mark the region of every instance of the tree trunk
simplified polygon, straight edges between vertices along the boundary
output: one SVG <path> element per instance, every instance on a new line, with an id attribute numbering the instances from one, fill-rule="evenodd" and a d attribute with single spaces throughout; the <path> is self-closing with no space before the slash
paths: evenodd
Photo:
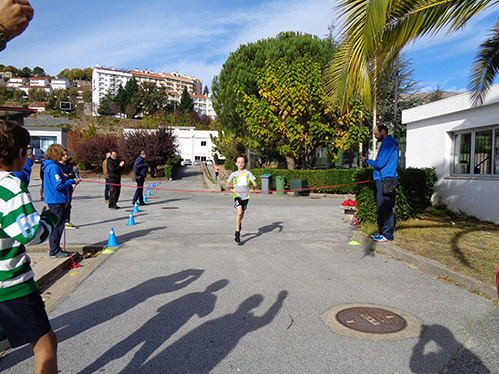
<path id="1" fill-rule="evenodd" d="M 295 161 L 293 157 L 291 156 L 286 156 L 287 166 L 288 169 L 290 170 L 294 170 L 295 168 Z"/>

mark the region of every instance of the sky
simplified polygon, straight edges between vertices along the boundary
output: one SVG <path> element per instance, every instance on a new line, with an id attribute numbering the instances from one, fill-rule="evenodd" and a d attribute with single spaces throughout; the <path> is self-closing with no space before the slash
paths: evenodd
<path id="1" fill-rule="evenodd" d="M 122 69 L 147 69 L 154 72 L 174 72 L 199 78 L 209 87 L 214 76 L 219 74 L 226 59 L 241 45 L 272 37 L 283 31 L 294 31 L 316 35 L 322 38 L 328 34 L 328 26 L 334 24 L 336 33 L 340 31 L 340 21 L 336 15 L 335 7 L 338 2 L 331 0 L 210 0 L 206 1 L 190 0 L 177 1 L 165 0 L 129 0 L 113 1 L 91 0 L 31 0 L 35 15 L 27 30 L 20 36 L 8 43 L 6 50 L 0 53 L 0 64 L 12 65 L 18 68 L 40 66 L 50 75 L 56 76 L 63 68 L 83 68 L 97 65 Z M 449 91 L 465 92 L 472 62 L 478 46 L 485 38 L 499 16 L 499 8 L 495 7 L 478 16 L 463 30 L 449 35 L 443 34 L 417 41 L 404 49 L 413 66 L 414 76 L 420 91 L 429 92 L 438 88 Z"/>

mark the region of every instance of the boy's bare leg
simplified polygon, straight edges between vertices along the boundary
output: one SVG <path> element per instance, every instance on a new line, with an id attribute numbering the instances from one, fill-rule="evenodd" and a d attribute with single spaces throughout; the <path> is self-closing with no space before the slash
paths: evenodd
<path id="1" fill-rule="evenodd" d="M 31 342 L 30 344 L 33 349 L 34 353 L 34 374 L 57 374 L 58 371 L 57 366 L 57 339 L 56 335 L 52 329 L 50 331 L 35 341 Z"/>
<path id="2" fill-rule="evenodd" d="M 240 230 L 242 220 L 244 216 L 244 211 L 241 206 L 237 208 L 236 219 L 236 232 L 239 232 Z"/>

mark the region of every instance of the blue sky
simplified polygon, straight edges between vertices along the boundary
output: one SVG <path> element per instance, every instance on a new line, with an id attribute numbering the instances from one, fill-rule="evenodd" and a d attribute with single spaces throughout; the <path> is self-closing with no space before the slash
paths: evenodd
<path id="1" fill-rule="evenodd" d="M 229 1 L 215 0 L 208 1 L 188 0 L 181 1 L 159 0 L 146 1 L 130 0 L 113 1 L 91 0 L 30 0 L 36 15 L 25 33 L 9 43 L 6 50 L 0 53 L 0 64 L 31 67 L 40 66 L 50 75 L 55 75 L 65 68 L 102 66 L 129 69 L 148 69 L 154 72 L 176 72 L 201 78 L 209 87 L 213 76 L 218 74 L 227 57 L 241 45 L 274 36 L 283 31 L 297 31 L 324 37 L 331 23 L 339 24 L 334 11 L 336 1 L 314 0 L 233 0 Z M 476 49 L 496 20 L 499 13 L 497 6 L 472 21 L 463 31 L 450 35 L 438 35 L 434 38 L 421 40 L 406 48 L 407 54 L 414 64 L 414 79 L 419 81 L 421 90 L 430 91 L 440 85 L 441 89 L 465 92 L 467 85 L 467 79 Z"/>

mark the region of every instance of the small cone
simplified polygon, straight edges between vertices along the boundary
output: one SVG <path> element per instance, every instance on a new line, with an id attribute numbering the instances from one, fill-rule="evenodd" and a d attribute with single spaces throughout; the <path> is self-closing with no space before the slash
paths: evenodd
<path id="1" fill-rule="evenodd" d="M 166 183 L 168 183 L 168 178 L 166 178 Z"/>
<path id="2" fill-rule="evenodd" d="M 147 196 L 151 196 L 151 190 L 147 190 Z"/>
<path id="3" fill-rule="evenodd" d="M 146 195 L 143 195 L 143 202 L 146 203 L 147 203 L 147 200 Z"/>
<path id="4" fill-rule="evenodd" d="M 136 202 L 135 201 L 134 207 L 132 213 L 138 213 L 140 212 L 138 207 L 138 203 Z"/>
<path id="5" fill-rule="evenodd" d="M 153 183 L 152 187 L 155 188 L 156 187 L 156 183 Z"/>
<path id="6" fill-rule="evenodd" d="M 158 182 L 159 186 L 161 183 L 160 179 Z"/>
<path id="7" fill-rule="evenodd" d="M 108 242 L 106 246 L 107 247 L 113 247 L 121 245 L 117 242 L 117 239 L 115 235 L 113 227 L 112 229 L 111 227 L 110 232 Z M 104 251 L 103 253 L 105 253 Z M 109 253 L 108 251 L 107 253 Z"/>
<path id="8" fill-rule="evenodd" d="M 104 249 L 101 253 L 106 254 L 111 254 L 115 253 L 115 251 L 109 248 Z"/>
<path id="9" fill-rule="evenodd" d="M 136 225 L 134 219 L 133 212 L 130 212 L 129 219 L 127 225 Z"/>

